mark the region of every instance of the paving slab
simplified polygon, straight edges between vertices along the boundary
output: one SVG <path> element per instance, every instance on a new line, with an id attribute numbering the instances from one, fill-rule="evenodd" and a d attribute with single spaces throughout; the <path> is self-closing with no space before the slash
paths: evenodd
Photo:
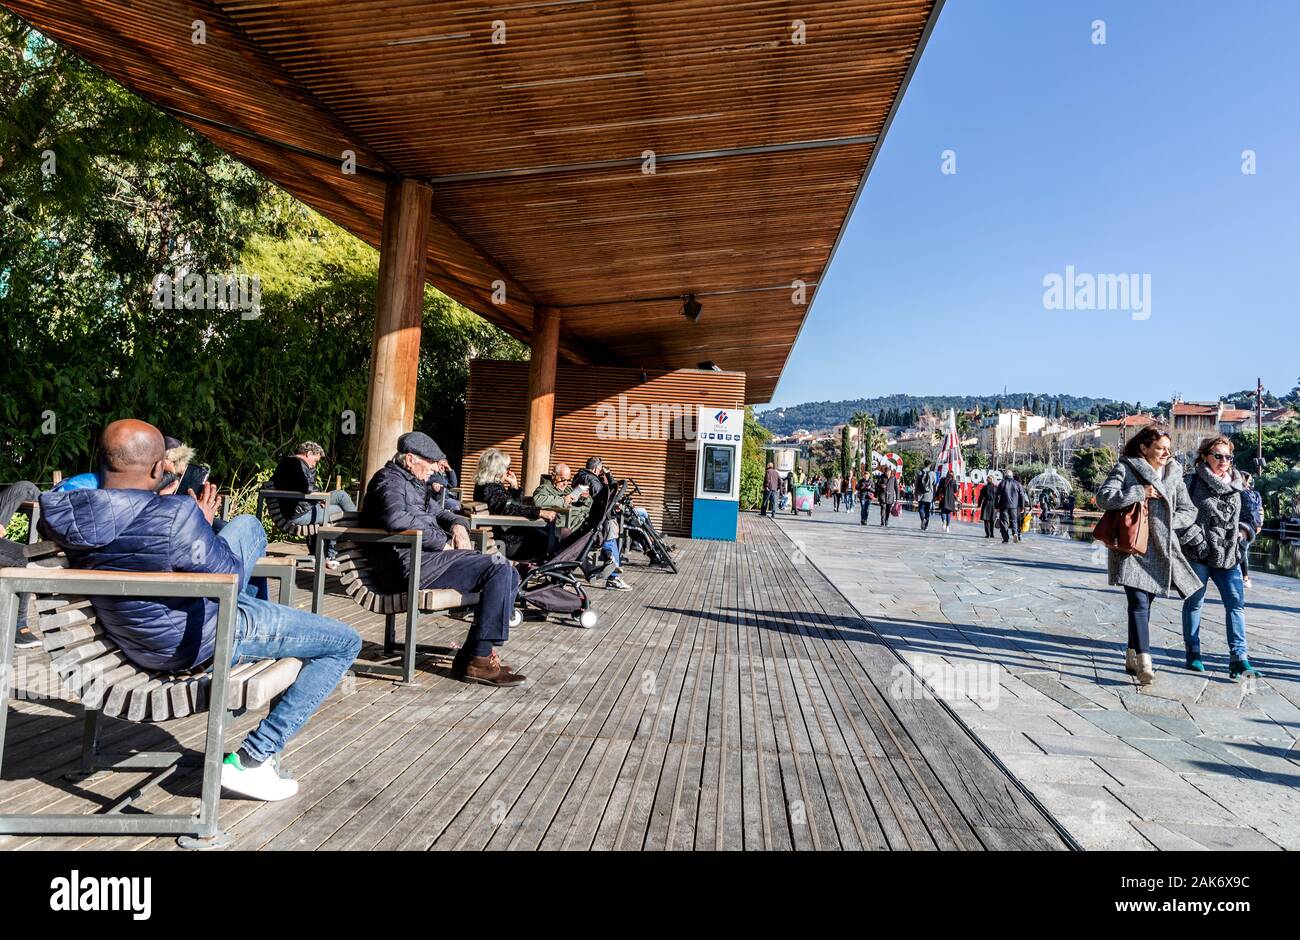
<path id="1" fill-rule="evenodd" d="M 1144 718 L 1126 711 L 1097 709 L 1083 712 L 1081 717 L 1103 731 L 1123 739 L 1136 738 L 1168 739 L 1174 736 Z M 1189 720 L 1188 725 L 1195 727 Z"/>
<path id="2" fill-rule="evenodd" d="M 996 707 L 980 708 L 963 701 L 958 715 L 1081 843 L 1090 848 L 1162 849 L 1300 847 L 1300 658 L 1300 581 L 1262 575 L 1248 594 L 1248 631 L 1255 660 L 1271 664 L 1264 679 L 1251 683 L 1228 681 L 1221 633 L 1212 610 L 1203 629 L 1209 674 L 1194 674 L 1183 668 L 1180 611 L 1177 600 L 1155 604 L 1151 626 L 1157 680 L 1145 688 L 1124 672 L 1125 600 L 1122 590 L 1109 585 L 1088 544 L 1030 533 L 1019 546 L 987 542 L 979 526 L 956 522 L 950 534 L 918 531 L 909 512 L 896 527 L 854 526 L 847 517 L 780 518 L 780 529 L 803 542 L 808 561 L 831 580 L 899 653 L 920 652 L 957 664 L 995 663 L 1003 667 Z M 1112 793 L 1122 812 L 1098 793 Z"/>
<path id="3" fill-rule="evenodd" d="M 1184 783 L 1175 788 L 1161 788 L 1124 786 L 1115 788 L 1111 791 L 1136 817 L 1158 822 L 1184 823 L 1194 819 L 1198 824 L 1232 826 L 1238 817 L 1189 783 Z"/>

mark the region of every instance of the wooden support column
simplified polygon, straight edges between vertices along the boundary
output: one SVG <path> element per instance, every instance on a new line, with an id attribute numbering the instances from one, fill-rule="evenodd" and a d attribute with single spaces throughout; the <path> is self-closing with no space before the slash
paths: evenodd
<path id="1" fill-rule="evenodd" d="M 525 495 L 530 495 L 539 484 L 542 476 L 549 471 L 553 439 L 554 401 L 560 319 L 558 312 L 552 309 L 537 307 L 534 311 L 528 386 L 528 419 L 524 448 L 525 461 L 524 474 L 521 484 Z"/>
<path id="2" fill-rule="evenodd" d="M 432 190 L 426 185 L 409 179 L 387 184 L 380 252 L 375 323 L 365 423 L 362 493 L 370 478 L 394 452 L 398 435 L 413 429 L 419 359 L 428 232 L 431 220 Z"/>

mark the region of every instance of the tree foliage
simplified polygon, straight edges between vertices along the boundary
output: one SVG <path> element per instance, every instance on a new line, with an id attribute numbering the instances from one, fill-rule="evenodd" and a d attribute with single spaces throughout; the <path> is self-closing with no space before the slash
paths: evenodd
<path id="1" fill-rule="evenodd" d="M 377 273 L 377 252 L 288 197 L 175 121 L 4 12 L 0 16 L 0 86 L 6 90 L 6 119 L 0 127 L 0 339 L 11 366 L 0 374 L 0 479 L 48 480 L 52 471 L 78 472 L 94 466 L 97 430 L 117 417 L 138 416 L 192 445 L 220 483 L 233 485 L 252 477 L 296 441 L 310 437 L 323 443 L 331 460 L 326 473 L 356 474 L 364 422 Z M 427 289 L 415 426 L 432 433 L 454 457 L 461 449 L 468 357 L 523 358 L 523 346 L 442 295 Z M 179 292 L 158 310 L 157 279 L 179 275 L 245 275 L 260 282 L 260 311 L 183 304 Z"/>

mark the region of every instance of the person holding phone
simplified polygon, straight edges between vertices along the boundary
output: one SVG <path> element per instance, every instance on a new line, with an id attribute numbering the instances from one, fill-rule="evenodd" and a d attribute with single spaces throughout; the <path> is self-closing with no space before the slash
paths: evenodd
<path id="1" fill-rule="evenodd" d="M 41 495 L 40 533 L 65 550 L 70 566 L 77 569 L 113 571 L 186 572 L 236 575 L 239 585 L 232 663 L 293 657 L 303 662 L 298 677 L 222 764 L 222 788 L 255 799 L 275 802 L 297 794 L 298 782 L 279 773 L 277 757 L 353 664 L 362 642 L 355 630 L 336 620 L 255 597 L 249 590 L 252 569 L 267 547 L 262 523 L 251 515 L 236 516 L 218 536 L 211 527 L 216 510 L 216 487 L 206 482 L 193 499 L 163 497 L 160 483 L 167 472 L 163 435 L 146 422 L 127 418 L 107 425 L 101 438 L 100 486 Z M 207 598 L 169 598 L 98 595 L 89 598 L 98 623 L 127 659 L 146 669 L 170 672 L 202 667 L 213 661 L 218 604 Z"/>

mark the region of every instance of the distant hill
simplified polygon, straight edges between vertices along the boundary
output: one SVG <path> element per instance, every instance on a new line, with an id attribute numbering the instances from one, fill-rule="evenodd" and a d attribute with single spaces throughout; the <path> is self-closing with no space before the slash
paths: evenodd
<path id="1" fill-rule="evenodd" d="M 829 429 L 850 419 L 856 412 L 865 411 L 879 419 L 883 412 L 890 418 L 921 412 L 928 407 L 931 412 L 942 412 L 949 408 L 968 410 L 979 407 L 984 411 L 994 410 L 1000 401 L 1005 408 L 1021 407 L 1028 397 L 1032 405 L 1036 400 L 1038 413 L 1055 415 L 1055 405 L 1059 400 L 1062 414 L 1083 413 L 1097 413 L 1104 420 L 1135 410 L 1136 406 L 1110 399 L 1022 392 L 1009 392 L 1005 394 L 959 396 L 918 396 L 898 394 L 867 399 L 813 402 L 758 412 L 757 420 L 779 437 L 801 429 L 816 431 Z M 1144 407 L 1151 408 L 1155 403 L 1149 403 Z"/>

